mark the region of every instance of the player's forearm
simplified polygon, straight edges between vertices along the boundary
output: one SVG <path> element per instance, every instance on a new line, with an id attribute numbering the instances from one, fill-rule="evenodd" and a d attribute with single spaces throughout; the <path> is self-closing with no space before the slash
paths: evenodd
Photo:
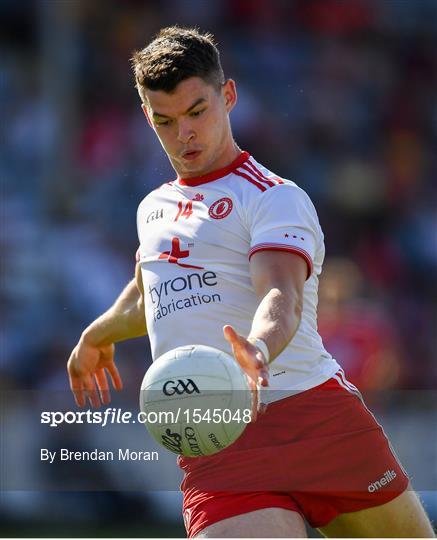
<path id="1" fill-rule="evenodd" d="M 129 339 L 146 335 L 147 331 L 142 295 L 138 289 L 134 278 L 125 288 L 114 304 L 104 313 L 89 325 L 84 331 L 82 335 L 82 339 L 94 345 L 106 345 Z"/>
<path id="2" fill-rule="evenodd" d="M 265 342 L 269 350 L 270 356 L 270 362 L 280 354 L 292 339 L 297 331 L 301 320 L 302 308 L 301 300 L 295 295 L 285 294 L 276 288 L 270 290 L 263 299 L 258 307 L 253 320 L 249 338 L 260 338 Z"/>

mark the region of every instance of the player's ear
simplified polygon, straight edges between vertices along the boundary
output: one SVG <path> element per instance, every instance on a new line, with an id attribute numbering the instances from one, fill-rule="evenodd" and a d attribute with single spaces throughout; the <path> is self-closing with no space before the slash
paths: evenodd
<path id="1" fill-rule="evenodd" d="M 144 114 L 146 117 L 148 123 L 151 128 L 153 129 L 153 127 L 146 104 L 145 106 L 144 102 L 141 106 Z"/>
<path id="2" fill-rule="evenodd" d="M 237 94 L 235 81 L 231 79 L 227 79 L 225 83 L 223 84 L 222 89 L 222 95 L 223 95 L 227 112 L 230 113 L 237 101 Z"/>

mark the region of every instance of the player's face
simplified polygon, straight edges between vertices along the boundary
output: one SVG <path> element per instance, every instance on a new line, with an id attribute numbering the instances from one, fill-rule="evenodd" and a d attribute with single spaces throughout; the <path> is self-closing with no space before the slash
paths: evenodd
<path id="1" fill-rule="evenodd" d="M 163 91 L 146 91 L 147 105 L 143 105 L 143 110 L 156 133 L 176 172 L 182 177 L 191 177 L 205 174 L 225 166 L 235 158 L 235 145 L 233 141 L 229 120 L 229 113 L 236 101 L 235 83 L 230 79 L 218 90 L 198 77 L 192 77 L 181 82 L 171 94 Z"/>

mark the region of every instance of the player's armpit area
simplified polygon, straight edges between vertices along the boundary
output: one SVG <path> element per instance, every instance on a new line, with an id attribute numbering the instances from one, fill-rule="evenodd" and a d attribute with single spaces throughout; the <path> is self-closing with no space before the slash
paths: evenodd
<path id="1" fill-rule="evenodd" d="M 144 330 L 144 335 L 147 335 L 147 330 L 145 314 L 144 289 L 141 270 L 141 266 L 139 262 L 137 262 L 135 268 L 135 273 L 134 282 L 136 286 L 137 299 L 136 304 L 136 313 L 135 318 L 138 324 L 140 324 Z"/>
<path id="2" fill-rule="evenodd" d="M 144 290 L 141 272 L 141 267 L 139 262 L 137 262 L 135 268 L 135 282 L 143 300 L 144 300 Z"/>
<path id="3" fill-rule="evenodd" d="M 135 268 L 135 282 L 139 293 L 139 297 L 137 303 L 137 307 L 140 317 L 143 321 L 145 329 L 145 334 L 147 334 L 147 329 L 145 315 L 144 289 L 141 271 L 141 267 L 138 261 Z"/>

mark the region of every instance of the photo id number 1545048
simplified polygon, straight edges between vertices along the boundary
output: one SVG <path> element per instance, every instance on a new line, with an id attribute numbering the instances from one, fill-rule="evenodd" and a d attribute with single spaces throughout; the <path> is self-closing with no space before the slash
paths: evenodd
<path id="1" fill-rule="evenodd" d="M 198 424 L 203 422 L 216 424 L 245 423 L 250 423 L 252 418 L 252 413 L 250 409 L 239 409 L 233 410 L 225 408 L 223 409 L 216 408 L 212 409 L 207 409 L 196 408 L 192 409 L 185 409 L 183 412 L 184 420 L 188 423 Z"/>

